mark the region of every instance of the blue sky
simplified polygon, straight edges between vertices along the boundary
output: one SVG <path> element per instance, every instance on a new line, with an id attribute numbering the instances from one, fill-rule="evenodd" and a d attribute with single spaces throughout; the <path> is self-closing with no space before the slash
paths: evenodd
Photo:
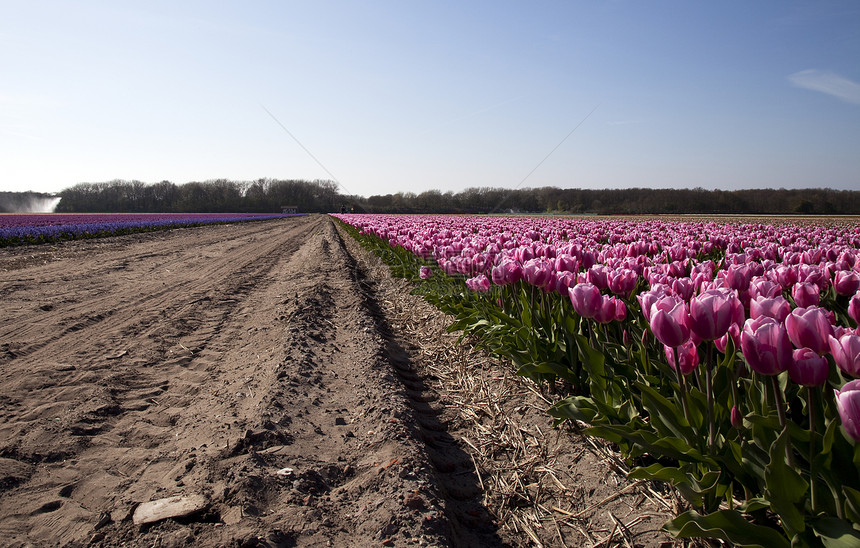
<path id="1" fill-rule="evenodd" d="M 250 180 L 259 178 L 336 179 L 349 194 L 463 190 L 472 186 L 592 188 L 660 187 L 749 188 L 767 187 L 860 189 L 860 2 L 832 2 L 446 1 L 112 1 L 0 0 L 0 190 L 54 192 L 78 183 L 119 179 L 181 183 L 219 178 Z"/>

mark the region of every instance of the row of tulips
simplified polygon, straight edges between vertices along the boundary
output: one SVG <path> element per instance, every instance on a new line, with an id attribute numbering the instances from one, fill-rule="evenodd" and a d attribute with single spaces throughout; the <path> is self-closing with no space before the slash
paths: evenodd
<path id="1" fill-rule="evenodd" d="M 39 244 L 78 239 L 87 239 L 151 231 L 156 230 L 238 222 L 279 218 L 293 215 L 271 214 L 216 213 L 187 213 L 185 214 L 8 214 L 0 215 L 0 247 L 20 245 Z"/>
<path id="2" fill-rule="evenodd" d="M 573 420 L 588 424 L 586 432 L 615 442 L 634 466 L 630 477 L 671 482 L 693 507 L 667 524 L 668 530 L 681 537 L 714 537 L 745 546 L 860 546 L 860 284 L 860 227 L 854 225 L 817 226 L 457 217 L 344 215 L 339 218 L 353 226 L 357 237 L 381 251 L 395 272 L 414 279 L 425 298 L 458 317 L 452 328 L 477 337 L 489 349 L 512 360 L 520 374 L 564 392 L 550 412 L 558 421 Z"/>

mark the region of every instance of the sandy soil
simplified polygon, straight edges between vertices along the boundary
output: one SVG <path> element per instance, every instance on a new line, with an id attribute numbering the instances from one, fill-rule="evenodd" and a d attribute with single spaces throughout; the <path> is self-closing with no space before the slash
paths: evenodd
<path id="1" fill-rule="evenodd" d="M 407 286 L 341 234 L 327 216 L 309 216 L 282 220 L 195 228 L 53 245 L 0 249 L 0 538 L 9 546 L 596 546 L 668 546 L 676 544 L 656 530 L 671 514 L 667 496 L 646 485 L 629 485 L 622 477 L 624 465 L 602 447 L 565 430 L 553 430 L 543 410 L 549 400 L 512 376 L 508 370 L 444 333 L 448 319 L 412 295 Z M 195 505 L 189 515 L 137 524 L 142 503 L 173 497 Z"/>

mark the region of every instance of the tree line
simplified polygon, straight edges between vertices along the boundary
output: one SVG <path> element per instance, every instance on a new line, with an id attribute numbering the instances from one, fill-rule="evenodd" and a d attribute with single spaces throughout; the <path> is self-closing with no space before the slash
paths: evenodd
<path id="1" fill-rule="evenodd" d="M 183 213 L 246 212 L 250 213 L 279 212 L 283 206 L 296 206 L 300 212 L 337 212 L 342 208 L 364 213 L 532 213 L 626 215 L 653 214 L 769 214 L 860 215 L 860 191 L 824 189 L 755 189 L 733 190 L 628 188 L 624 189 L 562 189 L 554 187 L 512 189 L 496 188 L 468 188 L 460 192 L 431 190 L 420 193 L 403 192 L 368 196 L 351 196 L 341 193 L 336 182 L 328 180 L 295 180 L 261 179 L 253 181 L 217 180 L 177 184 L 167 181 L 151 184 L 138 181 L 117 180 L 97 183 L 80 183 L 61 191 L 57 212 L 81 213 L 90 212 L 170 212 Z M 14 205 L 24 203 L 36 193 L 0 193 L 0 211 L 21 211 Z"/>
<path id="2" fill-rule="evenodd" d="M 334 181 L 320 180 L 313 181 L 262 179 L 254 181 L 235 181 L 220 179 L 201 182 L 191 182 L 179 185 L 166 180 L 152 185 L 137 181 L 118 180 L 96 183 L 79 183 L 60 192 L 61 200 L 56 208 L 57 212 L 81 213 L 89 212 L 131 213 L 138 212 L 169 213 L 221 213 L 226 212 L 251 213 L 280 212 L 283 206 L 294 206 L 303 212 L 332 212 L 338 210 L 344 198 L 337 191 L 338 186 Z"/>

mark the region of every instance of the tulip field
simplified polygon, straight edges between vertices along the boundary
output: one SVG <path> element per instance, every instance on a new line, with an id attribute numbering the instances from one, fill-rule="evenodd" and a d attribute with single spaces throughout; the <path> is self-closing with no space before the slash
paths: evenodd
<path id="1" fill-rule="evenodd" d="M 613 442 L 632 467 L 630 478 L 671 483 L 689 507 L 664 527 L 678 537 L 710 537 L 743 546 L 860 546 L 860 223 L 834 220 L 819 224 L 644 220 L 375 215 L 336 215 L 360 242 L 380 253 L 395 274 L 412 279 L 425 299 L 456 317 L 452 327 L 513 364 L 521 374 L 557 395 L 550 413 L 558 422 L 573 421 L 587 433 Z"/>
<path id="2" fill-rule="evenodd" d="M 162 229 L 267 219 L 282 217 L 289 215 L 211 213 L 199 214 L 0 214 L 0 247 L 27 244 L 35 244 L 77 239 L 92 238 L 157 230 Z"/>

